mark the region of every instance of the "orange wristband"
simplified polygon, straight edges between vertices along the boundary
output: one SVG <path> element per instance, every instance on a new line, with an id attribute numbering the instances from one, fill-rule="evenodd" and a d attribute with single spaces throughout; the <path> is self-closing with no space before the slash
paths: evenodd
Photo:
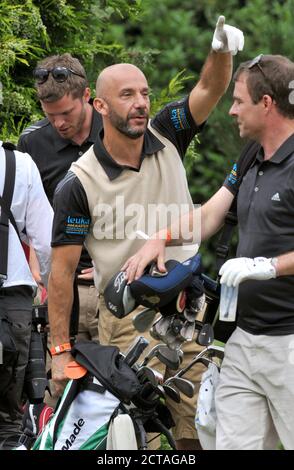
<path id="1" fill-rule="evenodd" d="M 69 343 L 63 343 L 63 344 L 53 347 L 51 347 L 50 352 L 52 356 L 58 355 L 63 353 L 71 351 L 71 344 Z"/>
<path id="2" fill-rule="evenodd" d="M 166 230 L 166 243 L 169 243 L 171 240 L 172 239 L 170 230 Z"/>

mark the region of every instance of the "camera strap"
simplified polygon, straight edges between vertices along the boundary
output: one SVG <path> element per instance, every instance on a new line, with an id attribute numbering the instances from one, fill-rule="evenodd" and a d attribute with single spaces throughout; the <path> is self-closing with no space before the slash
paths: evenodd
<path id="1" fill-rule="evenodd" d="M 14 152 L 10 149 L 4 148 L 6 165 L 4 188 L 2 196 L 0 198 L 1 213 L 0 218 L 0 244 L 1 248 L 0 265 L 0 289 L 7 277 L 8 255 L 9 225 L 9 221 L 11 222 L 20 240 L 21 241 L 18 229 L 13 215 L 11 211 L 11 206 L 15 183 L 16 161 Z"/>

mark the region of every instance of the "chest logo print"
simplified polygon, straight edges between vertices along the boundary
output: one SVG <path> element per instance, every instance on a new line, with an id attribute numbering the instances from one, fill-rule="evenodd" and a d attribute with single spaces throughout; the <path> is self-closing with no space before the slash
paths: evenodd
<path id="1" fill-rule="evenodd" d="M 281 201 L 279 193 L 278 192 L 274 194 L 271 198 L 272 201 L 276 201 L 280 202 Z"/>

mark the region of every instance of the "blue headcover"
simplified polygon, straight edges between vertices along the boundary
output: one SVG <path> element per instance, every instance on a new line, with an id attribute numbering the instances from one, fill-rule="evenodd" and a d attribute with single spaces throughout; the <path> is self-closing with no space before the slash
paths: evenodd
<path id="1" fill-rule="evenodd" d="M 137 303 L 150 308 L 155 307 L 161 307 L 167 304 L 171 301 L 184 289 L 192 282 L 193 275 L 201 273 L 201 257 L 199 253 L 182 263 L 174 260 L 170 260 L 166 262 L 167 275 L 162 277 L 154 277 L 149 274 L 142 275 L 138 280 L 133 281 L 130 285 L 131 294 Z"/>

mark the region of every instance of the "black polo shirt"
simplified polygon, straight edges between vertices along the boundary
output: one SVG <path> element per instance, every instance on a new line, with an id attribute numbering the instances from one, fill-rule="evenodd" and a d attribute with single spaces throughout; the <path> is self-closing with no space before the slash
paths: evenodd
<path id="1" fill-rule="evenodd" d="M 62 138 L 46 118 L 33 124 L 23 131 L 18 142 L 18 150 L 29 153 L 38 167 L 46 194 L 52 206 L 53 204 L 53 197 L 57 185 L 64 177 L 73 162 L 85 153 L 95 141 L 102 127 L 102 119 L 99 113 L 93 109 L 93 115 L 91 129 L 89 136 L 82 145 L 78 145 L 70 140 Z"/>
<path id="2" fill-rule="evenodd" d="M 29 153 L 39 169 L 45 192 L 52 206 L 53 204 L 53 198 L 55 190 L 58 184 L 64 177 L 72 164 L 90 148 L 94 143 L 102 127 L 102 119 L 100 114 L 93 108 L 92 124 L 89 136 L 80 146 L 70 140 L 62 138 L 46 118 L 33 124 L 23 131 L 18 142 L 18 150 Z M 92 267 L 91 259 L 84 248 L 78 268 L 78 272 L 87 267 Z M 78 282 L 84 283 L 82 280 Z"/>
<path id="3" fill-rule="evenodd" d="M 239 228 L 239 242 L 237 250 L 237 257 L 247 257 L 252 258 L 260 256 L 271 258 L 294 250 L 294 134 L 289 137 L 269 160 L 264 161 L 263 149 L 261 148 L 247 173 L 244 177 L 239 190 L 237 207 Z M 246 281 L 240 284 L 238 303 L 238 325 L 245 330 L 253 334 L 282 335 L 294 333 L 294 276 L 282 276 L 275 279 L 264 281 Z M 225 186 L 234 193 L 231 185 L 226 182 Z"/>

